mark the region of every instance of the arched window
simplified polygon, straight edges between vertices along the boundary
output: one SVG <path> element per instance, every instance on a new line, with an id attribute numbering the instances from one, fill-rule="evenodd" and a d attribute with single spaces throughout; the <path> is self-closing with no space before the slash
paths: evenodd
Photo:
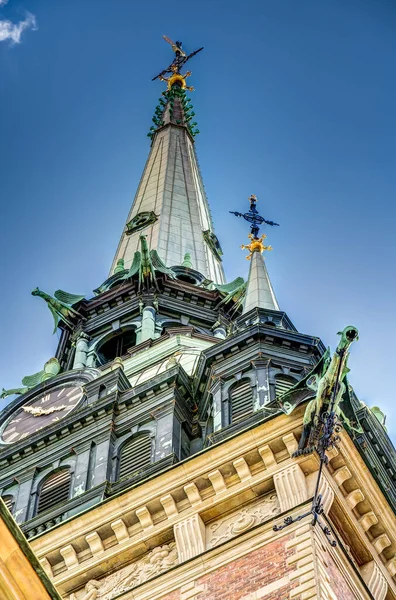
<path id="1" fill-rule="evenodd" d="M 270 321 L 265 321 L 264 325 L 266 326 L 275 327 L 276 327 L 276 324 L 274 322 Z"/>
<path id="2" fill-rule="evenodd" d="M 121 478 L 134 473 L 140 470 L 151 463 L 151 453 L 152 449 L 151 444 L 151 439 L 148 433 L 143 433 L 136 436 L 127 441 L 120 449 L 118 477 Z"/>
<path id="3" fill-rule="evenodd" d="M 11 513 L 13 513 L 14 503 L 14 499 L 12 495 L 6 495 L 2 496 L 2 499 L 7 508 L 10 512 Z"/>
<path id="4" fill-rule="evenodd" d="M 56 505 L 62 502 L 66 502 L 69 498 L 70 491 L 71 475 L 70 471 L 67 469 L 62 469 L 47 476 L 42 483 L 39 492 L 36 514 L 39 514 Z"/>
<path id="5" fill-rule="evenodd" d="M 297 383 L 296 379 L 288 375 L 280 374 L 275 376 L 275 394 L 277 398 L 282 395 L 286 392 Z"/>
<path id="6" fill-rule="evenodd" d="M 230 404 L 230 419 L 232 423 L 252 413 L 253 411 L 253 393 L 251 383 L 249 379 L 242 379 L 231 387 L 229 392 Z"/>
<path id="7" fill-rule="evenodd" d="M 103 384 L 101 384 L 99 388 L 98 395 L 98 399 L 105 397 L 107 394 L 107 390 L 105 385 Z"/>
<path id="8" fill-rule="evenodd" d="M 129 329 L 112 337 L 102 344 L 97 351 L 98 364 L 103 365 L 113 360 L 117 357 L 120 357 L 126 353 L 128 349 L 136 345 L 136 334 L 134 330 Z"/>

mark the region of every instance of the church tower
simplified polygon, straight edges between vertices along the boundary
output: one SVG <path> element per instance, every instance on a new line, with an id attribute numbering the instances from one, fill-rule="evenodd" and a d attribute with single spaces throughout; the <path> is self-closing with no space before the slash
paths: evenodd
<path id="1" fill-rule="evenodd" d="M 260 216 L 260 200 L 250 195 L 247 213 L 233 213 L 250 223 L 246 277 L 225 283 L 220 244 L 215 234 L 195 152 L 196 127 L 185 65 L 197 51 L 187 56 L 180 42 L 171 44 L 175 59 L 159 76 L 163 89 L 149 133 L 151 149 L 108 276 L 90 295 L 77 295 L 58 290 L 51 295 L 36 288 L 32 293 L 44 301 L 61 336 L 55 357 L 50 358 L 39 373 L 22 378 L 22 387 L 2 392 L 15 397 L 0 416 L 0 497 L 0 523 L 6 514 L 11 548 L 0 556 L 0 596 L 10 600 L 27 598 L 5 574 L 2 557 L 19 544 L 36 571 L 41 568 L 39 586 L 47 585 L 48 597 L 69 600 L 345 600 L 396 600 L 395 451 L 386 432 L 384 413 L 359 401 L 349 380 L 347 362 L 353 373 L 353 350 L 359 335 L 354 326 L 341 327 L 339 347 L 332 353 L 319 338 L 299 332 L 277 302 L 266 265 L 266 229 L 275 239 L 276 224 Z"/>

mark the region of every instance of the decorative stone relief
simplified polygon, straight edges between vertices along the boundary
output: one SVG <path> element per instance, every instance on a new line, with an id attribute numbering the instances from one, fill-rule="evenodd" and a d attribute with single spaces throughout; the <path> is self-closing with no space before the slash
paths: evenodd
<path id="1" fill-rule="evenodd" d="M 280 509 L 278 499 L 276 493 L 270 493 L 262 498 L 258 501 L 211 524 L 207 527 L 206 534 L 206 546 L 208 550 L 248 530 L 254 526 L 264 522 L 280 513 Z"/>
<path id="2" fill-rule="evenodd" d="M 143 558 L 123 568 L 100 580 L 91 580 L 87 582 L 84 590 L 70 595 L 68 600 L 111 600 L 120 594 L 126 592 L 150 579 L 155 576 L 163 573 L 172 567 L 178 564 L 178 556 L 175 542 L 170 542 L 172 543 L 161 546 L 155 548 Z"/>

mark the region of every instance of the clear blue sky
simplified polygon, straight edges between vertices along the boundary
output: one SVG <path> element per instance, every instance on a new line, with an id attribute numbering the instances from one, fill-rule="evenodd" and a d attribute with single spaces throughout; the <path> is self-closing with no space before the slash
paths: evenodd
<path id="1" fill-rule="evenodd" d="M 162 34 L 182 40 L 188 52 L 203 44 L 205 51 L 191 63 L 194 106 L 201 135 L 197 137 L 197 150 L 219 238 L 225 251 L 224 262 L 229 281 L 238 275 L 247 276 L 248 264 L 239 246 L 246 240 L 247 227 L 227 211 L 245 209 L 250 193 L 258 194 L 263 215 L 282 224 L 266 233 L 274 251 L 266 260 L 279 302 L 301 332 L 317 335 L 334 348 L 337 342 L 336 332 L 349 323 L 358 326 L 361 336 L 351 351 L 350 379 L 360 399 L 387 411 L 389 433 L 396 436 L 394 373 L 395 305 L 396 91 L 396 4 L 394 0 L 273 0 L 175 2 L 116 0 L 0 0 L 0 98 L 1 238 L 1 336 L 0 387 L 18 387 L 23 376 L 38 371 L 55 350 L 58 335 L 52 336 L 52 318 L 43 301 L 29 294 L 36 285 L 50 293 L 59 288 L 89 295 L 106 277 L 149 150 L 148 128 L 163 84 L 149 80 L 172 60 L 171 50 L 162 39 Z"/>

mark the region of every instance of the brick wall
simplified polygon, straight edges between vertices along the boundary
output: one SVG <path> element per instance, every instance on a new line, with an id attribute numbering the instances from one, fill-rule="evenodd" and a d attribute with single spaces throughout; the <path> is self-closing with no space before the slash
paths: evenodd
<path id="1" fill-rule="evenodd" d="M 285 545 L 291 536 L 286 536 L 231 562 L 211 573 L 198 579 L 196 585 L 204 585 L 204 590 L 196 596 L 197 600 L 240 600 L 252 594 L 252 598 L 256 597 L 254 593 L 270 584 L 274 584 L 274 591 L 269 588 L 264 600 L 283 600 L 289 597 L 289 591 L 298 584 L 288 582 L 284 578 L 292 570 L 287 564 L 287 558 L 295 551 L 286 549 Z M 280 588 L 274 582 L 287 583 Z M 170 596 L 165 599 L 172 600 Z"/>
<path id="2" fill-rule="evenodd" d="M 339 598 L 343 600 L 356 600 L 356 596 L 352 592 L 338 568 L 334 561 L 327 552 L 324 559 L 324 565 L 326 569 L 328 582 L 329 586 L 334 594 L 334 597 Z"/>

